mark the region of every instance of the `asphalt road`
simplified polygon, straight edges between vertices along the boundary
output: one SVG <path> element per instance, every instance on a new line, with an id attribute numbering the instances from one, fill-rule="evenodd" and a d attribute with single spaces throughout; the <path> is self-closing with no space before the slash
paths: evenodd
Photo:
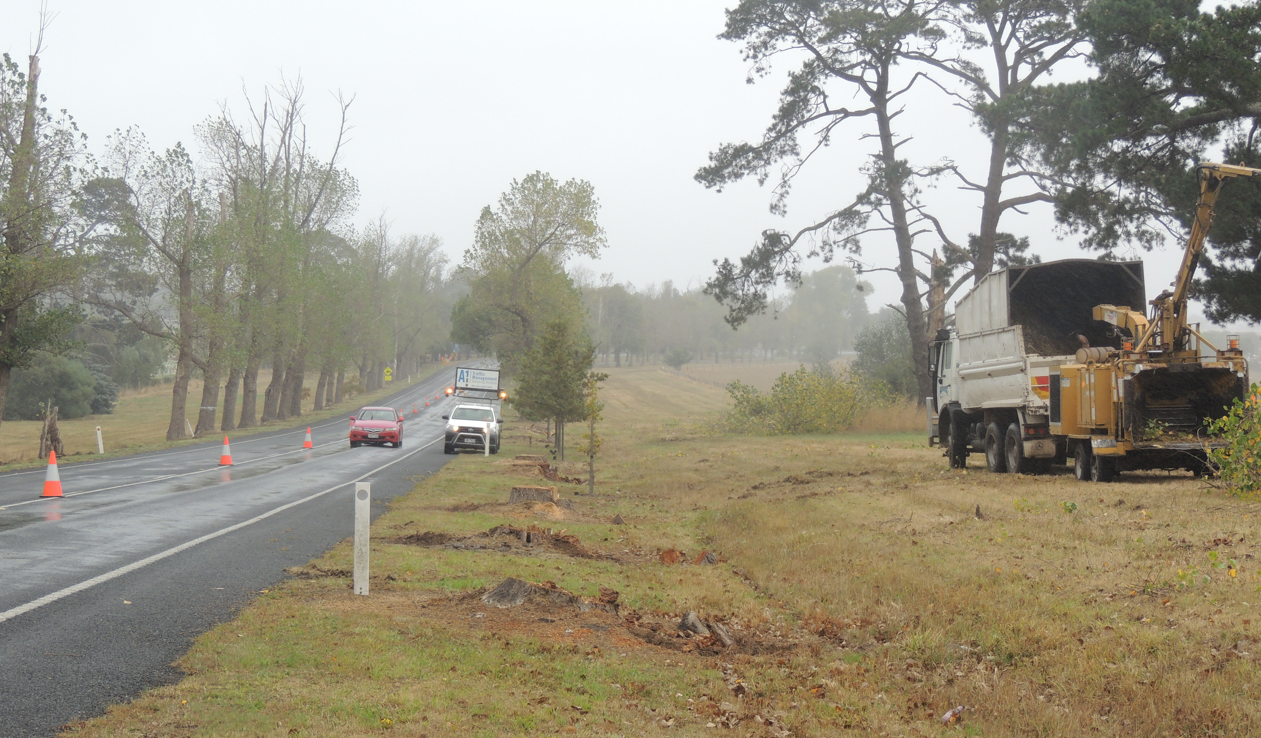
<path id="1" fill-rule="evenodd" d="M 233 467 L 218 467 L 222 440 L 178 449 L 59 467 L 65 498 L 41 499 L 44 470 L 0 474 L 0 738 L 54 735 L 61 725 L 102 713 L 108 705 L 133 698 L 146 688 L 174 682 L 181 676 L 171 665 L 201 632 L 229 619 L 259 592 L 284 578 L 284 568 L 303 564 L 353 533 L 353 482 L 370 481 L 375 517 L 393 497 L 409 492 L 419 478 L 438 471 L 450 457 L 442 455 L 442 409 L 455 403 L 445 397 L 425 409 L 424 402 L 452 380 L 453 372 L 444 371 L 380 403 L 405 409 L 404 447 L 348 447 L 346 416 L 311 426 L 314 449 L 302 449 L 306 425 L 248 437 L 231 444 Z"/>

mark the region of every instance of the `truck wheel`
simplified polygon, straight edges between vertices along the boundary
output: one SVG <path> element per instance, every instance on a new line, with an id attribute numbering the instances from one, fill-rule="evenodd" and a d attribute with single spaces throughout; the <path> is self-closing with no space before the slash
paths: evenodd
<path id="1" fill-rule="evenodd" d="M 991 422 L 988 426 L 985 438 L 985 447 L 987 466 L 990 472 L 1001 473 L 1006 471 L 1006 462 L 1004 450 L 1005 434 L 997 423 Z"/>
<path id="2" fill-rule="evenodd" d="M 1018 423 L 1012 423 L 1006 430 L 1004 440 L 1004 453 L 1006 468 L 1009 473 L 1033 473 L 1031 460 L 1026 459 L 1023 455 L 1023 444 L 1020 429 Z"/>
<path id="3" fill-rule="evenodd" d="M 1090 477 L 1092 482 L 1111 482 L 1115 478 L 1116 472 L 1116 461 L 1112 458 L 1096 454 L 1092 454 L 1090 464 Z"/>
<path id="4" fill-rule="evenodd" d="M 960 411 L 952 411 L 950 417 L 950 424 L 948 440 L 948 450 L 949 464 L 951 468 L 966 469 L 969 450 L 968 438 L 970 425 L 967 421 L 966 415 Z"/>
<path id="5" fill-rule="evenodd" d="M 455 452 L 453 444 L 444 444 L 443 453 L 447 455 L 454 454 Z"/>
<path id="6" fill-rule="evenodd" d="M 1074 455 L 1074 472 L 1075 476 L 1078 481 L 1090 481 L 1090 470 L 1092 453 L 1087 442 L 1082 442 L 1077 444 Z"/>

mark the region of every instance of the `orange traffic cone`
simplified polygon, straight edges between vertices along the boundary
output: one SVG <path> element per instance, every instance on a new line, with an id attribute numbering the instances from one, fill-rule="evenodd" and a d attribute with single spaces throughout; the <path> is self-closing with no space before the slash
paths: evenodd
<path id="1" fill-rule="evenodd" d="M 219 464 L 221 466 L 229 466 L 233 465 L 230 450 L 228 436 L 225 435 L 221 458 Z"/>
<path id="2" fill-rule="evenodd" d="M 414 403 L 413 408 L 413 414 L 417 414 L 418 412 L 418 403 Z"/>
<path id="3" fill-rule="evenodd" d="M 427 401 L 425 404 L 426 407 L 429 407 L 430 405 L 431 404 Z"/>
<path id="4" fill-rule="evenodd" d="M 306 431 L 305 439 L 303 444 L 303 448 L 308 449 L 313 448 L 313 445 L 311 435 L 311 430 L 309 426 Z"/>
<path id="5" fill-rule="evenodd" d="M 49 464 L 47 469 L 43 492 L 41 497 L 64 497 L 58 471 L 55 451 L 50 451 Z"/>

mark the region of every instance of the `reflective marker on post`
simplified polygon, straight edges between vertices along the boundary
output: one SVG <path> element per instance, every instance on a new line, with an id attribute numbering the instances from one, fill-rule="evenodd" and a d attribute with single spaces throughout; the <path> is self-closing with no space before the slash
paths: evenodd
<path id="1" fill-rule="evenodd" d="M 370 497 L 370 482 L 356 482 L 355 487 L 354 553 L 353 576 L 353 593 L 368 596 L 369 592 L 369 539 L 371 495 Z"/>

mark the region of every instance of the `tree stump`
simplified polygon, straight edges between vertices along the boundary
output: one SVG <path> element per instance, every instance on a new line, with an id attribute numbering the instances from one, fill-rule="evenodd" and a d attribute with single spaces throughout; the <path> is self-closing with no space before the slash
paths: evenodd
<path id="1" fill-rule="evenodd" d="M 529 501 L 558 502 L 560 499 L 557 487 L 553 486 L 545 486 L 523 485 L 513 487 L 510 493 L 509 504 Z"/>
<path id="2" fill-rule="evenodd" d="M 503 609 L 518 606 L 529 600 L 557 606 L 577 606 L 582 604 L 582 599 L 550 582 L 541 585 L 509 577 L 491 590 L 482 595 L 481 602 Z"/>
<path id="3" fill-rule="evenodd" d="M 64 456 L 64 446 L 60 436 L 57 424 L 58 407 L 49 405 L 45 413 L 45 422 L 41 431 L 39 453 L 39 458 L 44 459 L 48 458 L 50 451 L 54 451 L 58 456 Z"/>

